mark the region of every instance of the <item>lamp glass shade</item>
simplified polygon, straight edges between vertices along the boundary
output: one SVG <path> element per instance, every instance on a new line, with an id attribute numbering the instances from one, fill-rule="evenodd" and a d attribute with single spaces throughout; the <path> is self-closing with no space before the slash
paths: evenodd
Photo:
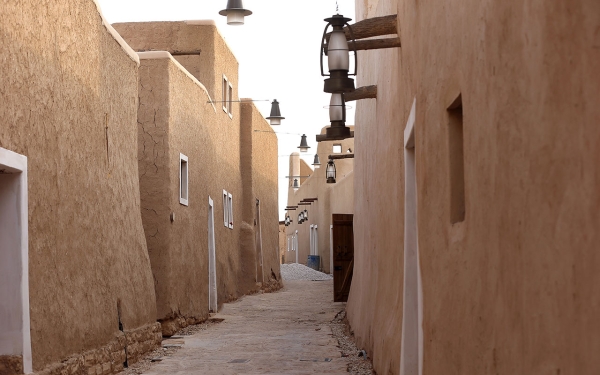
<path id="1" fill-rule="evenodd" d="M 230 25 L 236 26 L 237 25 L 243 25 L 244 23 L 244 18 L 245 16 L 244 11 L 240 10 L 230 10 L 227 14 L 227 24 Z"/>
<path id="2" fill-rule="evenodd" d="M 341 27 L 334 29 L 331 33 L 329 41 L 327 54 L 328 58 L 328 66 L 330 71 L 340 70 L 349 71 L 349 48 L 345 33 Z"/>
<path id="3" fill-rule="evenodd" d="M 277 119 L 273 118 L 268 121 L 270 121 L 270 125 L 273 126 L 281 125 L 281 119 Z"/>
<path id="4" fill-rule="evenodd" d="M 308 212 L 306 209 L 302 212 L 304 212 L 304 217 L 307 221 L 308 219 Z"/>
<path id="5" fill-rule="evenodd" d="M 343 108 L 345 104 L 341 93 L 336 93 L 331 95 L 329 111 L 330 121 L 345 121 L 344 116 L 344 108 Z"/>

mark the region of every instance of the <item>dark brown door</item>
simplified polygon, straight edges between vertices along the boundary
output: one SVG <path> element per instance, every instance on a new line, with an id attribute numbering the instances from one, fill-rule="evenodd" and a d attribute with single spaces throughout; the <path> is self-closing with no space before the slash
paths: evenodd
<path id="1" fill-rule="evenodd" d="M 333 243 L 334 281 L 334 302 L 346 302 L 350 291 L 350 287 L 352 280 L 354 256 L 353 225 L 353 214 L 332 214 L 333 228 Z"/>

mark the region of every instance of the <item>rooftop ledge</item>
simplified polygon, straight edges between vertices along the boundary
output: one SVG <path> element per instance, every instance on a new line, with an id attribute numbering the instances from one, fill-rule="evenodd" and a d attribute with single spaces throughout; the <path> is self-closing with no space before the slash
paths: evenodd
<path id="1" fill-rule="evenodd" d="M 214 111 L 216 112 L 216 108 L 205 86 L 184 67 L 167 51 L 149 51 L 145 52 L 138 52 L 137 55 L 140 60 L 150 60 L 167 59 L 171 61 L 176 67 L 184 73 L 198 86 L 203 90 L 212 106 Z"/>

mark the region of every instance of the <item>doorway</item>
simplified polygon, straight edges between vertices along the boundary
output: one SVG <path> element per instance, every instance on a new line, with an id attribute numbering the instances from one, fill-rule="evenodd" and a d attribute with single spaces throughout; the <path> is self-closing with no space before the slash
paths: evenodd
<path id="1" fill-rule="evenodd" d="M 404 138 L 405 142 L 404 156 L 405 172 L 405 206 L 404 247 L 404 273 L 402 339 L 400 370 L 400 375 L 422 375 L 423 348 L 422 319 L 422 292 L 418 245 L 417 204 L 416 163 L 414 129 L 416 114 L 416 100 L 415 98 L 405 130 Z"/>
<path id="2" fill-rule="evenodd" d="M 216 260 L 216 256 L 214 222 L 214 203 L 213 201 L 209 196 L 208 228 L 208 244 L 209 264 L 208 262 L 209 270 L 209 311 L 214 313 L 218 312 L 217 295 Z"/>
<path id="3" fill-rule="evenodd" d="M 334 302 L 347 302 L 350 290 L 353 275 L 354 257 L 353 219 L 353 214 L 332 214 L 333 230 L 333 256 L 334 270 L 333 274 L 334 282 Z"/>
<path id="4" fill-rule="evenodd" d="M 256 282 L 261 283 L 265 282 L 264 281 L 263 259 L 262 242 L 261 218 L 260 205 L 260 200 L 256 198 L 256 205 L 255 230 L 255 237 L 256 259 L 255 258 L 256 266 Z"/>
<path id="5" fill-rule="evenodd" d="M 17 357 L 22 364 L 22 369 L 25 374 L 32 373 L 32 360 L 30 330 L 28 267 L 28 197 L 27 174 L 27 158 L 22 155 L 0 148 L 0 363 L 4 360 L 10 362 Z"/>

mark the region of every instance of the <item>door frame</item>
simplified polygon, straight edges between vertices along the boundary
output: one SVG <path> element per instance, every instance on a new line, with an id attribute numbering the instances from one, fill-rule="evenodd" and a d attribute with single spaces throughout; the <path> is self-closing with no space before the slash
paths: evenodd
<path id="1" fill-rule="evenodd" d="M 405 216 L 404 227 L 404 262 L 403 303 L 402 336 L 400 370 L 400 375 L 422 375 L 423 367 L 423 332 L 422 328 L 423 310 L 422 286 L 418 242 L 418 217 L 415 136 L 414 132 L 416 116 L 416 99 L 415 97 L 404 133 L 405 196 L 404 205 Z"/>
<path id="2" fill-rule="evenodd" d="M 14 346 L 20 347 L 21 353 L 8 353 L 3 355 L 22 355 L 23 369 L 25 374 L 33 373 L 32 364 L 32 357 L 30 324 L 29 278 L 28 245 L 28 192 L 27 157 L 0 147 L 0 171 L 4 174 L 14 174 L 18 176 L 15 183 L 14 197 L 17 201 L 17 211 L 16 224 L 18 229 L 10 244 L 7 240 L 7 246 L 0 246 L 0 250 L 8 248 L 14 253 L 14 270 L 20 273 L 15 275 L 14 279 L 19 288 L 18 301 L 14 301 L 19 310 L 20 320 L 17 336 L 12 338 Z M 0 217 L 2 213 L 0 209 Z"/>
<path id="3" fill-rule="evenodd" d="M 218 312 L 218 300 L 216 274 L 216 251 L 214 221 L 214 202 L 209 195 L 208 202 L 209 207 L 208 214 L 208 253 L 209 257 L 208 268 L 208 275 L 209 281 L 208 285 L 209 289 L 209 312 Z"/>

